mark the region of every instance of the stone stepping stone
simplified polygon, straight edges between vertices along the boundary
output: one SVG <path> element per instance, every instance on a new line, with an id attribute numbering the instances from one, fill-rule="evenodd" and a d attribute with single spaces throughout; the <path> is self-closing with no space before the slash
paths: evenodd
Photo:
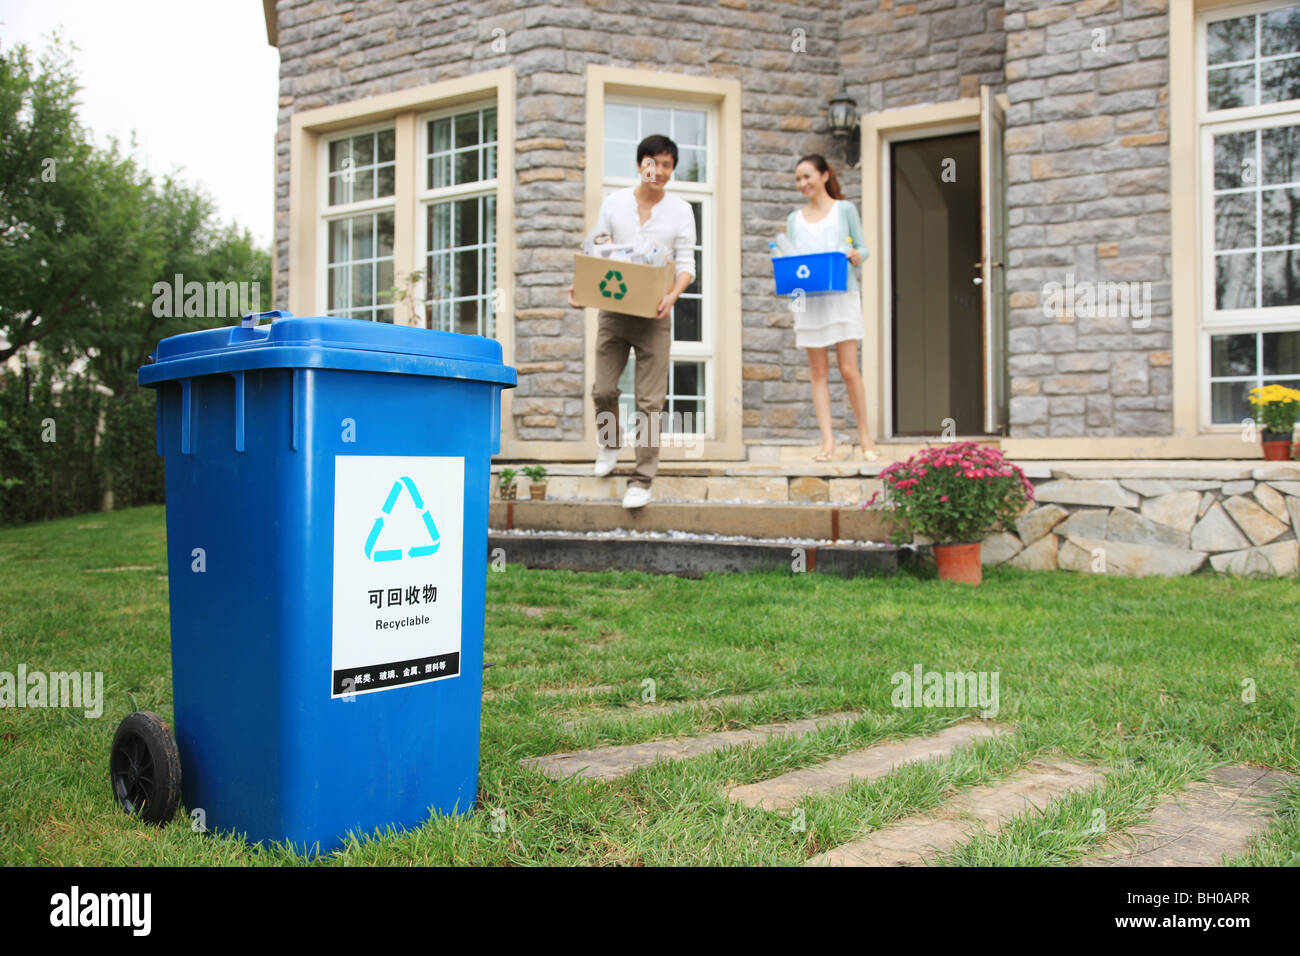
<path id="1" fill-rule="evenodd" d="M 917 865 L 948 851 L 985 829 L 995 833 L 1013 819 L 1032 809 L 1043 809 L 1050 801 L 1068 793 L 1093 788 L 1103 780 L 1104 771 L 1096 767 L 1061 761 L 1046 762 L 1032 761 L 1025 770 L 1008 780 L 959 792 L 931 812 L 915 815 L 885 826 L 866 837 L 815 856 L 805 863 L 809 866 L 898 866 Z"/>
<path id="2" fill-rule="evenodd" d="M 634 717 L 656 716 L 686 710 L 727 706 L 744 703 L 755 699 L 760 695 L 754 694 L 741 694 L 691 700 L 677 700 L 658 703 L 629 702 L 589 712 L 580 718 L 563 721 L 561 725 L 564 729 L 574 730 L 586 723 L 599 719 L 626 719 Z"/>
<path id="3" fill-rule="evenodd" d="M 884 776 L 898 766 L 949 756 L 957 747 L 1008 731 L 983 722 L 967 721 L 948 727 L 934 735 L 898 741 L 879 742 L 865 749 L 836 758 L 817 766 L 794 771 L 766 780 L 733 788 L 729 792 L 730 798 L 748 806 L 769 810 L 794 808 L 807 794 L 824 793 L 849 786 L 854 780 L 869 780 Z"/>
<path id="4" fill-rule="evenodd" d="M 1271 823 L 1270 807 L 1290 777 L 1286 774 L 1262 768 L 1235 766 L 1215 769 L 1208 784 L 1197 784 L 1158 803 L 1149 821 L 1113 838 L 1103 850 L 1102 855 L 1082 861 L 1079 865 L 1087 867 L 1221 866 L 1224 860 L 1246 853 L 1251 836 Z"/>
<path id="5" fill-rule="evenodd" d="M 785 723 L 762 725 L 743 730 L 723 731 L 692 738 L 664 740 L 549 755 L 519 760 L 521 766 L 537 768 L 552 778 L 563 779 L 575 776 L 600 780 L 613 779 L 639 768 L 652 765 L 659 760 L 678 760 L 692 758 L 724 748 L 760 744 L 774 738 L 804 734 L 828 726 L 853 722 L 860 716 L 852 713 L 839 713 Z"/>

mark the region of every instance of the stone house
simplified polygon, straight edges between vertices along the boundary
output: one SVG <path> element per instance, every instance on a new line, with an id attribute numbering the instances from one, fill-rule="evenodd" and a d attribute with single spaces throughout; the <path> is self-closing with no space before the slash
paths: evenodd
<path id="1" fill-rule="evenodd" d="M 870 255 L 861 271 L 870 429 L 897 456 L 931 437 L 992 436 L 1016 460 L 1253 458 L 1259 446 L 1242 440 L 1248 388 L 1300 378 L 1300 3 L 1205 0 L 850 0 L 685 2 L 573 0 L 528 5 L 490 0 L 264 0 L 267 31 L 281 58 L 276 194 L 276 304 L 299 314 L 337 314 L 497 336 L 520 379 L 503 406 L 503 457 L 554 462 L 589 460 L 596 436 L 590 400 L 595 314 L 564 303 L 575 250 L 604 193 L 632 182 L 634 142 L 651 131 L 671 134 L 683 150 L 671 189 L 696 208 L 698 278 L 675 308 L 670 408 L 692 424 L 693 447 L 664 449 L 665 462 L 691 454 L 708 461 L 773 460 L 816 438 L 804 354 L 795 348 L 790 303 L 775 297 L 766 247 L 801 200 L 792 181 L 797 156 L 824 152 L 863 215 Z M 836 431 L 853 433 L 842 388 L 832 370 Z M 832 99 L 851 100 L 852 131 L 830 129 Z"/>

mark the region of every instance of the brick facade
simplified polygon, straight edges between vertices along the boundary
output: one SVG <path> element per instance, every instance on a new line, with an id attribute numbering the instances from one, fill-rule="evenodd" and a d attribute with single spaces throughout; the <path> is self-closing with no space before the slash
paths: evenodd
<path id="1" fill-rule="evenodd" d="M 1012 434 L 1020 436 L 1166 434 L 1170 433 L 1168 164 L 1165 103 L 1167 29 L 1162 4 L 1148 0 L 1089 0 L 1051 5 L 1023 0 L 897 2 L 893 0 L 726 0 L 692 3 L 569 0 L 517 10 L 508 2 L 278 0 L 278 41 L 281 57 L 276 196 L 277 304 L 285 305 L 289 220 L 289 123 L 292 113 L 509 65 L 516 73 L 515 361 L 521 377 L 514 401 L 516 435 L 526 440 L 582 438 L 584 324 L 582 312 L 566 307 L 563 293 L 584 225 L 585 73 L 588 63 L 738 79 L 742 87 L 742 326 L 744 438 L 814 440 L 806 355 L 794 345 L 792 314 L 771 294 L 767 244 L 802 200 L 793 187 L 793 162 L 803 152 L 824 152 L 836 167 L 849 198 L 861 206 L 859 171 L 845 168 L 825 127 L 825 107 L 842 79 L 863 113 L 976 96 L 982 83 L 1007 92 L 1008 278 Z M 1108 320 L 1044 317 L 1040 299 L 1045 281 L 1064 281 L 1067 270 L 1082 278 L 1151 280 L 1155 305 L 1150 327 L 1139 332 Z M 833 413 L 836 433 L 853 433 L 842 384 L 832 362 Z M 1096 27 L 1107 31 L 1107 53 L 1090 53 Z M 499 30 L 505 30 L 506 52 L 493 52 Z"/>

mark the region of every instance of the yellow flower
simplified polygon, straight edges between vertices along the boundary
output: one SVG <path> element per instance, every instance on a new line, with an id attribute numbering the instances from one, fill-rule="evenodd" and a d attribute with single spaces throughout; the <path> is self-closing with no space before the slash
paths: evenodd
<path id="1" fill-rule="evenodd" d="M 1300 391 L 1276 383 L 1264 386 L 1252 388 L 1249 394 L 1250 403 L 1257 406 L 1263 406 L 1276 403 L 1289 403 L 1293 402 L 1300 403 Z"/>

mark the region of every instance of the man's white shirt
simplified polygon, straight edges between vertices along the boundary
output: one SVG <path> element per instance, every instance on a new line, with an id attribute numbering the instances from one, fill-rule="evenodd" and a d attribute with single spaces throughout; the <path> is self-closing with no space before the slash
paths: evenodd
<path id="1" fill-rule="evenodd" d="M 695 264 L 693 247 L 696 243 L 695 221 L 690 204 L 681 198 L 667 194 L 651 208 L 651 215 L 643 226 L 640 221 L 634 187 L 626 187 L 610 194 L 602 202 L 598 216 L 595 233 L 608 232 L 616 244 L 634 244 L 643 236 L 658 243 L 675 263 L 675 273 L 687 272 L 695 279 Z"/>

